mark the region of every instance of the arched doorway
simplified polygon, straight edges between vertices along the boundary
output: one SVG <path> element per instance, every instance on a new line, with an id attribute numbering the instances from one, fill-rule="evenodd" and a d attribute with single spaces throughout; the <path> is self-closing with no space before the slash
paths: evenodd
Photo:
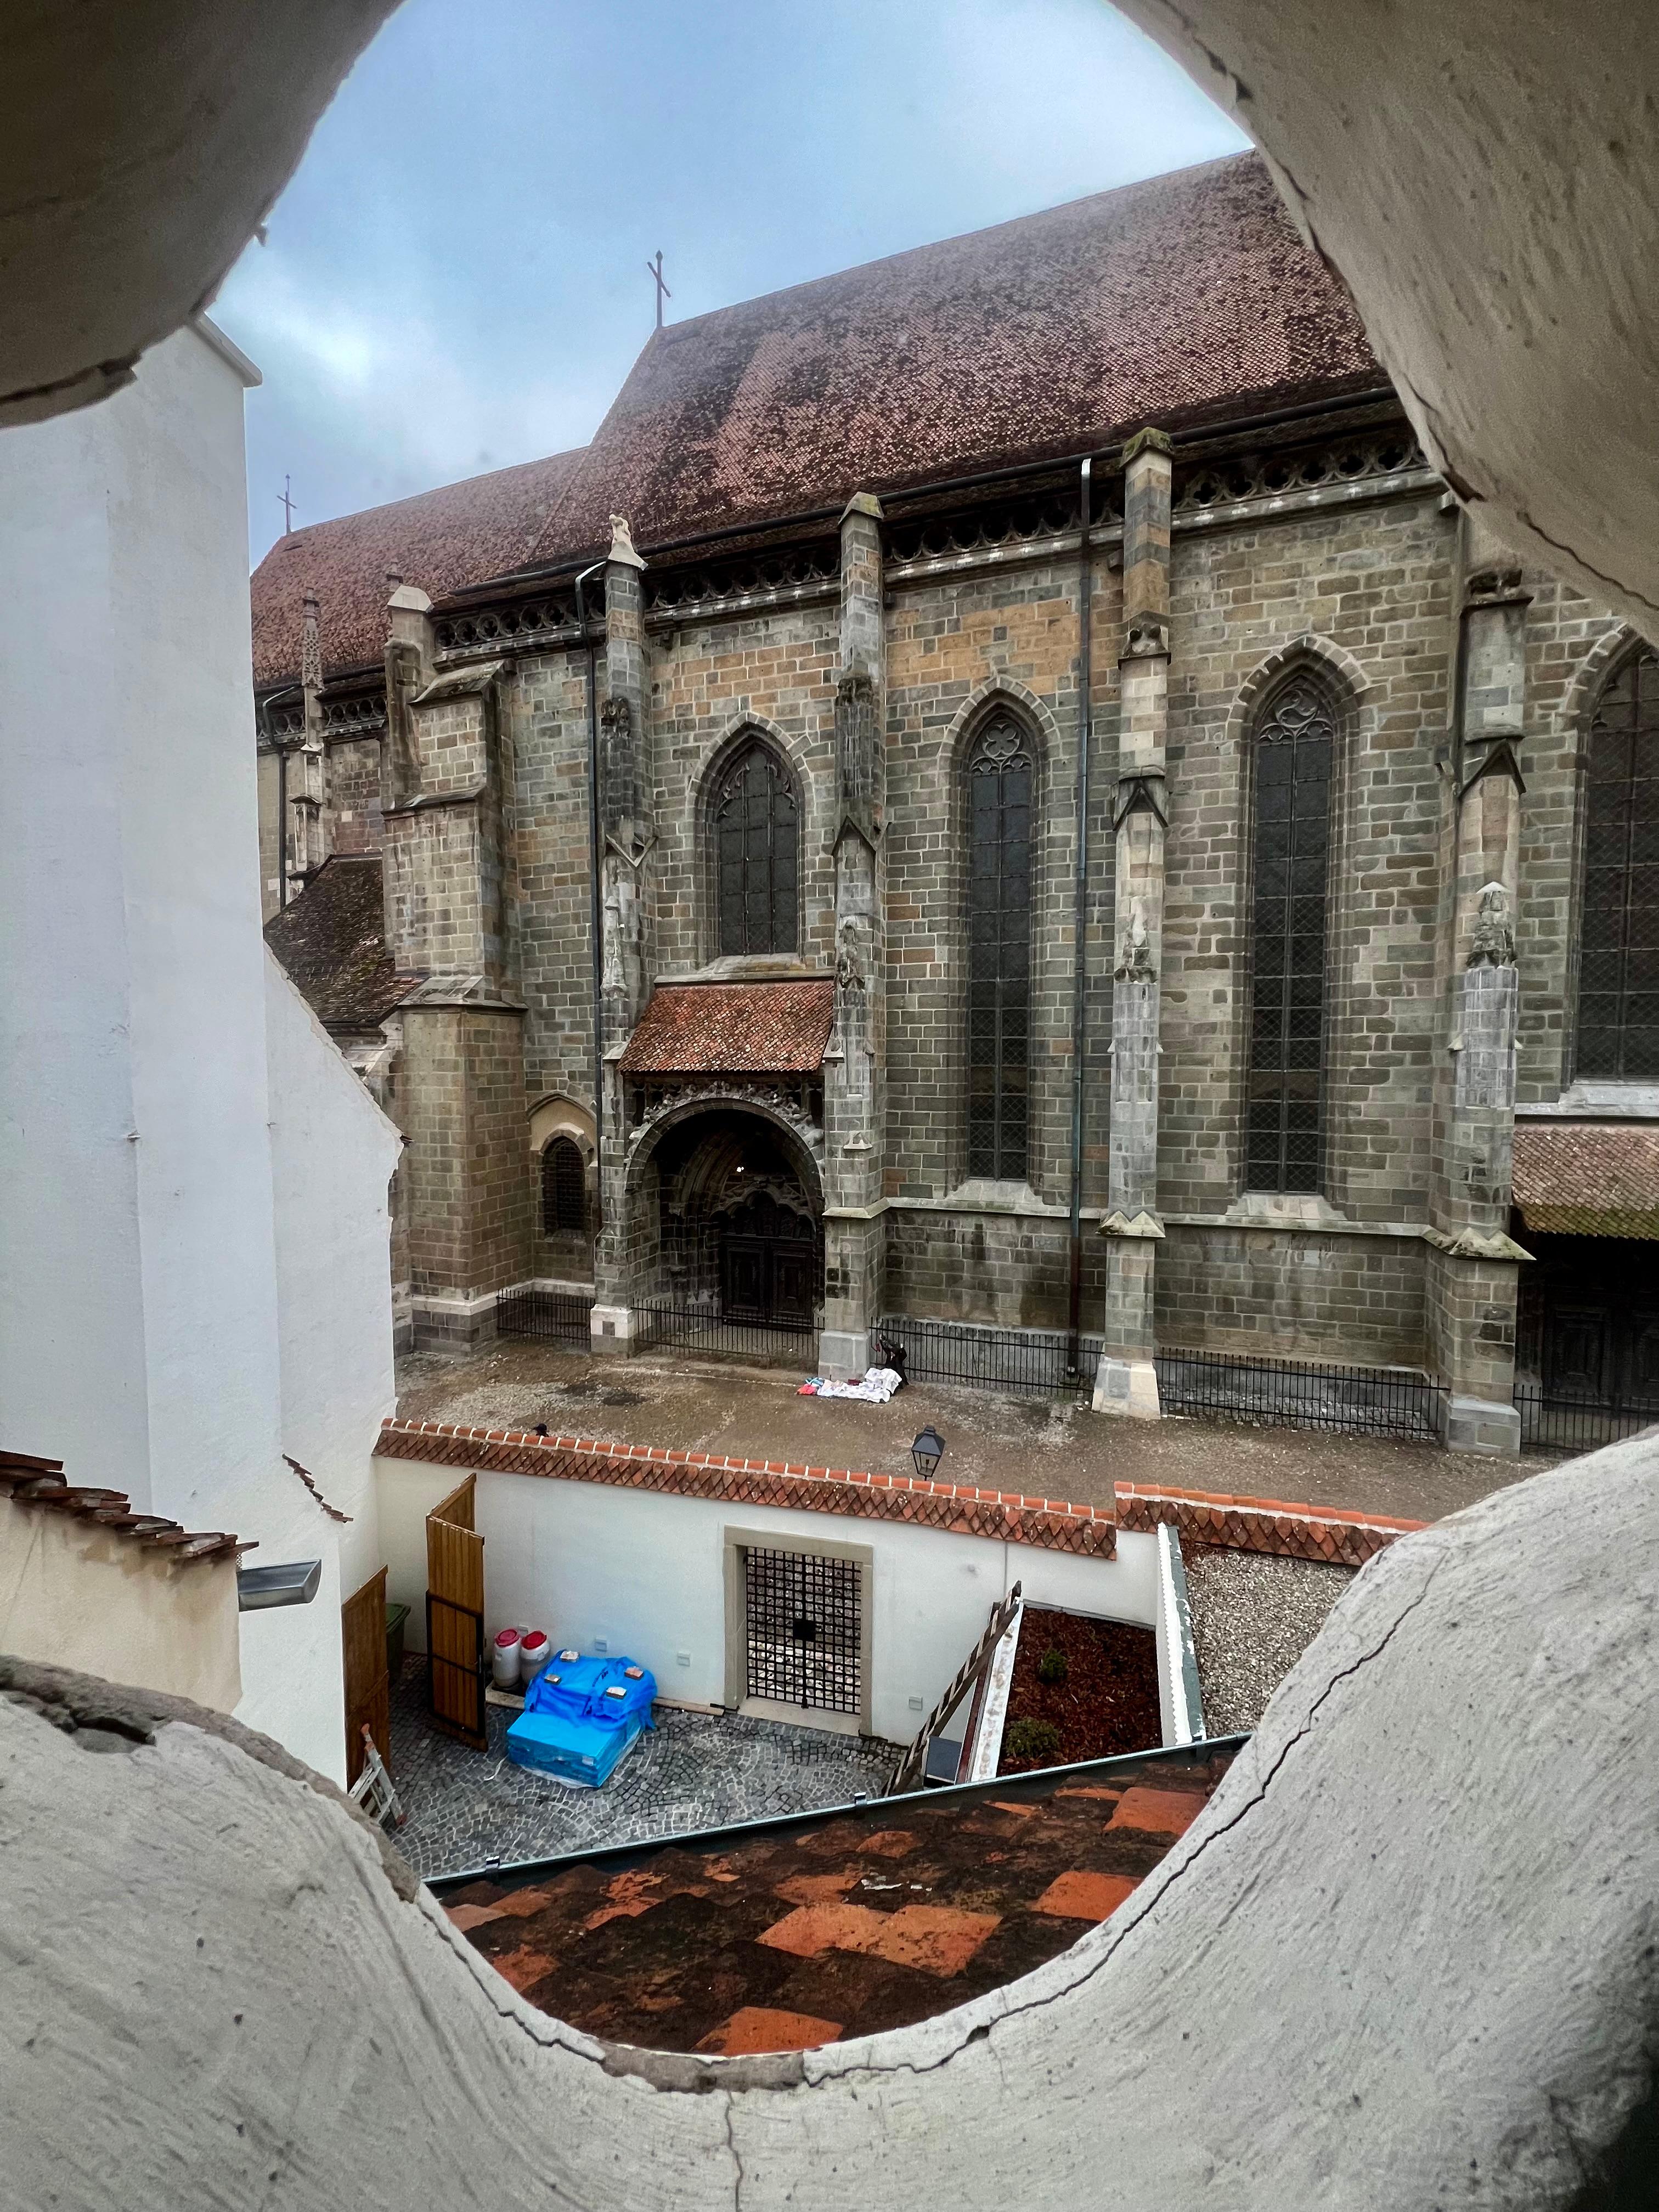
<path id="1" fill-rule="evenodd" d="M 671 1128 L 655 1151 L 662 1294 L 714 1312 L 726 1321 L 811 1327 L 817 1320 L 823 1299 L 823 1257 L 821 1211 L 814 1176 L 794 1141 L 765 1118 L 735 1109 L 713 1109 Z"/>

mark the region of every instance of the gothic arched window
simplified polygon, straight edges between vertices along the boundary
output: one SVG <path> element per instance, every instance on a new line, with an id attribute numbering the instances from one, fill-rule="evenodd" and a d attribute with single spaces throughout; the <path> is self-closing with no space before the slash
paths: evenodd
<path id="1" fill-rule="evenodd" d="M 713 817 L 717 882 L 718 945 L 720 956 L 793 952 L 798 947 L 799 821 L 797 802 L 781 763 L 770 747 L 757 737 L 743 745 L 725 770 L 714 799 Z"/>
<path id="2" fill-rule="evenodd" d="M 989 720 L 976 736 L 968 756 L 968 1173 L 969 1177 L 1024 1181 L 1029 1177 L 1029 1056 L 1032 829 L 1035 762 L 1027 733 L 1006 713 Z"/>
<path id="3" fill-rule="evenodd" d="M 568 1136 L 554 1136 L 541 1153 L 541 1212 L 543 1234 L 586 1234 L 587 1228 L 586 1183 L 585 1164 L 579 1146 Z"/>
<path id="4" fill-rule="evenodd" d="M 1251 1025 L 1248 1077 L 1246 1188 L 1267 1193 L 1314 1194 L 1322 1189 L 1328 870 L 1337 714 L 1330 696 L 1312 670 L 1297 669 L 1261 704 L 1253 731 L 1254 794 Z"/>
<path id="5" fill-rule="evenodd" d="M 1602 689 L 1589 733 L 1575 1074 L 1591 1078 L 1652 1081 L 1659 1079 L 1659 656 L 1645 649 L 1627 659 Z"/>

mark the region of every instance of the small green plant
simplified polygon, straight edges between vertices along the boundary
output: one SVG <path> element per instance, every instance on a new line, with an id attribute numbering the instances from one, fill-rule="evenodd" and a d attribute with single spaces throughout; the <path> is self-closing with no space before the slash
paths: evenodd
<path id="1" fill-rule="evenodd" d="M 1057 1684 L 1065 1681 L 1068 1674 L 1068 1663 L 1064 1653 L 1056 1647 L 1051 1647 L 1043 1654 L 1036 1667 L 1036 1675 L 1039 1681 L 1046 1685 Z"/>
<path id="2" fill-rule="evenodd" d="M 1059 1749 L 1060 1739 L 1059 1729 L 1053 1723 L 1039 1719 L 1023 1719 L 1013 1722 L 1008 1728 L 1005 1740 L 1005 1748 L 1012 1757 L 1021 1759 L 1049 1757 Z"/>

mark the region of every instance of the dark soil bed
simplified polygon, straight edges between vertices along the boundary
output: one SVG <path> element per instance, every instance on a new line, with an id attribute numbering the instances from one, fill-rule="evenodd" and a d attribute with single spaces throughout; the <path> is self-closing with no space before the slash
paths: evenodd
<path id="1" fill-rule="evenodd" d="M 1157 1747 L 1162 1738 L 1153 1630 L 1028 1607 L 1021 1627 L 998 1771 L 1006 1775 Z M 1009 1741 L 1020 1721 L 1047 1723 L 1058 1731 L 1058 1745 L 1024 1756 Z M 1064 1680 L 1046 1682 L 1038 1676 L 1041 1664 L 1050 1651 L 1059 1651 L 1066 1663 Z"/>

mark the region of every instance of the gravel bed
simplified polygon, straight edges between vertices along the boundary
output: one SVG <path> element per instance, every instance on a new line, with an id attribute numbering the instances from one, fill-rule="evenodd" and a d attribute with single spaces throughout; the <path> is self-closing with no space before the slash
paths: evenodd
<path id="1" fill-rule="evenodd" d="M 1314 1639 L 1356 1571 L 1341 1566 L 1188 1544 L 1183 1549 L 1206 1734 L 1216 1736 L 1253 1729 L 1280 1681 Z"/>

